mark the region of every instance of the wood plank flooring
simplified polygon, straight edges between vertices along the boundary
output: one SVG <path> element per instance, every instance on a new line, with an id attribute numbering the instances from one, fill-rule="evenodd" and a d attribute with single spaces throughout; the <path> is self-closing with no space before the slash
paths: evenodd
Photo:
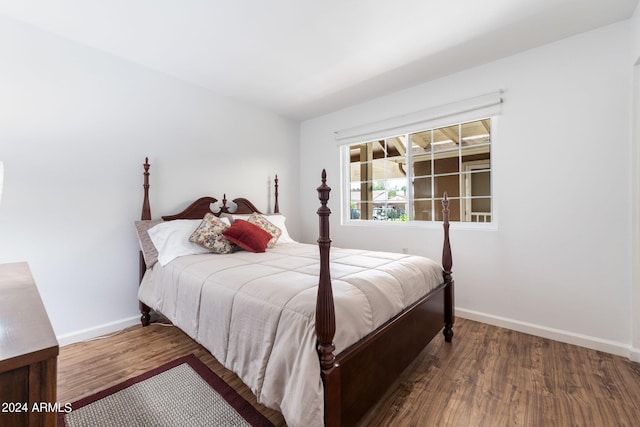
<path id="1" fill-rule="evenodd" d="M 441 336 L 436 337 L 398 380 L 376 407 L 371 410 L 361 422 L 362 426 L 555 426 L 640 426 L 640 365 L 623 358 L 463 319 L 457 319 L 453 344 L 446 344 Z M 133 327 L 110 337 L 63 347 L 60 353 L 58 371 L 58 400 L 63 403 L 71 402 L 156 367 L 180 356 L 193 353 L 278 426 L 285 426 L 282 415 L 257 403 L 250 391 L 234 374 L 226 370 L 203 348 L 174 327 L 152 325 L 146 328 Z"/>

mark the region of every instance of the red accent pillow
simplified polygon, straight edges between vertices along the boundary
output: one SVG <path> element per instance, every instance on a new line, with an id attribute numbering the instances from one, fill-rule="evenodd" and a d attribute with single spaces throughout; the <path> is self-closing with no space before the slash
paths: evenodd
<path id="1" fill-rule="evenodd" d="M 222 233 L 227 239 L 244 249 L 251 252 L 265 252 L 267 245 L 273 236 L 269 233 L 256 225 L 248 222 L 248 221 L 236 219 L 230 227 Z"/>

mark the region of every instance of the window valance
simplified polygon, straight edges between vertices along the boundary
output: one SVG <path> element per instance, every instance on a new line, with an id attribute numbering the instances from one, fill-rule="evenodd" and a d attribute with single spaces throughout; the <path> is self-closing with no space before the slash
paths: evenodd
<path id="1" fill-rule="evenodd" d="M 371 123 L 340 130 L 334 132 L 339 145 L 350 144 L 375 139 L 380 139 L 406 133 L 416 132 L 424 129 L 444 126 L 453 123 L 460 123 L 487 117 L 493 117 L 500 114 L 503 97 L 502 90 L 434 107 L 427 109 L 402 115 Z"/>

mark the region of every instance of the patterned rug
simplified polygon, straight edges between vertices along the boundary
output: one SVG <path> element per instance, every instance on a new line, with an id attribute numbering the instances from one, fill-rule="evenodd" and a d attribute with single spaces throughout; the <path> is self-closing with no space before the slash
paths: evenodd
<path id="1" fill-rule="evenodd" d="M 273 424 L 192 354 L 173 361 L 151 371 L 71 404 L 72 409 L 68 414 L 60 413 L 58 417 L 58 426 L 67 427 L 125 427 L 138 426 L 169 427 L 186 426 L 190 427 L 273 426 Z"/>

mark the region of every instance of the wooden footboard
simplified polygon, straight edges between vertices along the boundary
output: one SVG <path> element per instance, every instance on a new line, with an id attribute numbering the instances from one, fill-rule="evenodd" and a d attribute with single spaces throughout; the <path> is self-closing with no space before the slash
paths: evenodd
<path id="1" fill-rule="evenodd" d="M 388 388 L 436 335 L 443 329 L 446 342 L 451 342 L 453 335 L 454 314 L 453 281 L 451 273 L 452 257 L 449 239 L 449 202 L 445 193 L 443 203 L 444 225 L 444 239 L 442 256 L 443 274 L 443 284 L 361 340 L 336 356 L 333 341 L 336 329 L 335 314 L 329 267 L 330 247 L 329 216 L 331 212 L 327 205 L 331 189 L 326 183 L 326 171 L 322 170 L 322 184 L 316 189 L 322 206 L 318 209 L 319 227 L 320 272 L 316 312 L 316 329 L 325 401 L 325 426 L 353 426 L 382 396 Z"/>
<path id="2" fill-rule="evenodd" d="M 374 406 L 389 388 L 435 336 L 443 329 L 444 317 L 445 285 L 441 285 L 438 289 L 432 292 L 383 326 L 351 347 L 336 356 L 335 370 L 325 375 L 325 396 L 339 395 L 339 400 L 325 405 L 326 426 L 352 426 Z"/>

